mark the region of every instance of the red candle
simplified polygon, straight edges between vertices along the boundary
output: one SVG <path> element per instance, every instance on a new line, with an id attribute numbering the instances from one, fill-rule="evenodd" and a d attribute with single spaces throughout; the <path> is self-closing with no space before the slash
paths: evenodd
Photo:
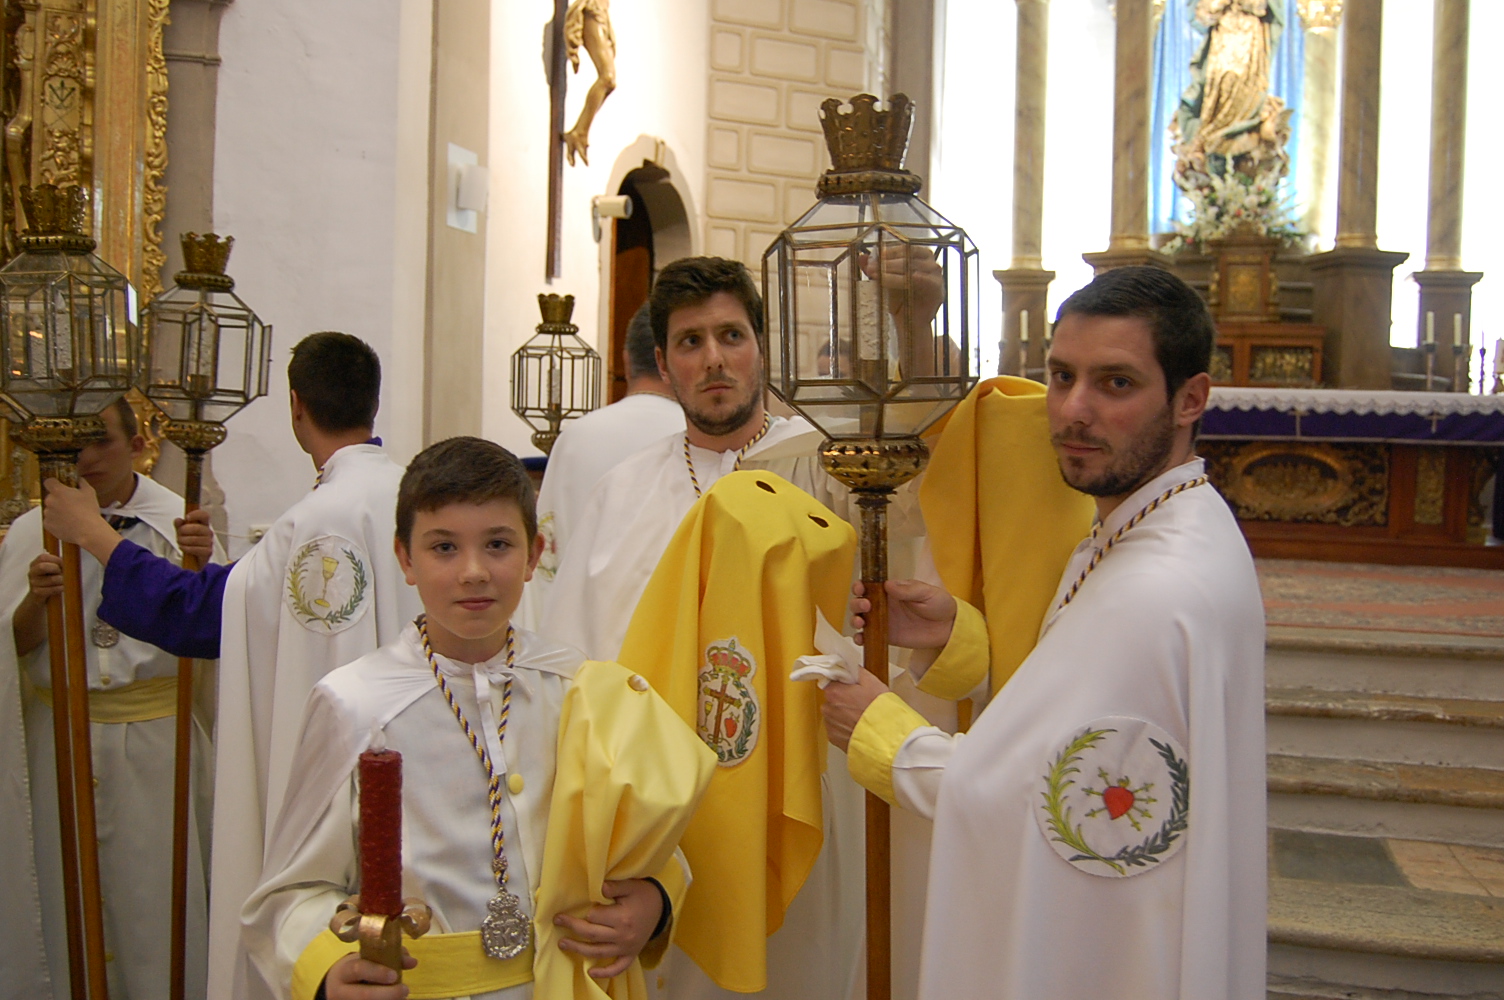
<path id="1" fill-rule="evenodd" d="M 366 914 L 397 916 L 402 912 L 401 792 L 402 777 L 401 754 L 393 750 L 374 749 L 363 752 L 359 759 L 359 816 L 360 910 Z"/>

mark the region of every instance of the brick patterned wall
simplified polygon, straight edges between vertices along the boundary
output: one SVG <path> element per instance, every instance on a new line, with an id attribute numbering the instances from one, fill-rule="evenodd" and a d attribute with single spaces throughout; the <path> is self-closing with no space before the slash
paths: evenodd
<path id="1" fill-rule="evenodd" d="M 829 96 L 845 99 L 864 91 L 886 96 L 887 0 L 711 0 L 705 252 L 713 255 L 741 259 L 759 276 L 762 253 L 781 229 L 815 202 L 815 181 L 830 166 L 818 115 L 819 104 Z"/>

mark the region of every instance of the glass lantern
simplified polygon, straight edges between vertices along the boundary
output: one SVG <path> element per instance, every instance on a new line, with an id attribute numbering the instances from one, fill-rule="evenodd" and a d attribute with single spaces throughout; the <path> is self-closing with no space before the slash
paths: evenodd
<path id="1" fill-rule="evenodd" d="M 155 297 L 142 313 L 147 355 L 146 376 L 140 390 L 173 421 L 220 424 L 268 390 L 272 328 L 262 322 L 252 309 L 234 293 L 234 280 L 225 273 L 234 238 L 188 233 L 181 237 L 185 269 L 174 277 L 174 285 Z"/>
<path id="2" fill-rule="evenodd" d="M 22 206 L 30 228 L 17 237 L 22 252 L 0 269 L 0 398 L 24 420 L 95 417 L 132 387 L 140 364 L 140 341 L 137 334 L 135 293 L 127 278 L 94 255 L 95 242 L 86 232 L 89 203 L 85 188 L 46 184 L 22 189 Z"/>
<path id="3" fill-rule="evenodd" d="M 578 337 L 578 327 L 570 322 L 575 301 L 573 295 L 539 294 L 538 301 L 543 320 L 536 328 L 536 334 L 514 353 L 512 360 L 512 410 L 533 428 L 532 443 L 546 454 L 550 452 L 563 421 L 579 417 L 597 408 L 600 400 L 601 360 L 598 354 Z"/>
<path id="4" fill-rule="evenodd" d="M 914 110 L 907 96 L 894 94 L 886 111 L 876 110 L 877 98 L 864 94 L 851 99 L 851 112 L 842 112 L 836 98 L 822 103 L 821 118 L 834 167 L 819 180 L 819 202 L 779 235 L 763 256 L 763 282 L 767 310 L 769 387 L 834 442 L 903 442 L 912 451 L 920 434 L 969 392 L 978 377 L 980 354 L 972 332 L 979 304 L 978 255 L 968 235 L 916 196 L 923 180 L 901 168 Z"/>

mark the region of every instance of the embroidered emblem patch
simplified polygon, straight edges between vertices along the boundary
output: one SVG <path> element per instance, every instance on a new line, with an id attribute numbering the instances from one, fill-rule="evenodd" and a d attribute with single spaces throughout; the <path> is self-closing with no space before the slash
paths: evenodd
<path id="1" fill-rule="evenodd" d="M 1108 877 L 1126 877 L 1143 873 L 1174 856 L 1183 847 L 1188 823 L 1189 793 L 1189 767 L 1183 747 L 1163 729 L 1143 720 L 1126 717 L 1104 717 L 1078 729 L 1048 761 L 1041 779 L 1035 813 L 1039 828 L 1058 855 L 1083 872 Z"/>
<path id="2" fill-rule="evenodd" d="M 309 541 L 296 551 L 288 565 L 285 599 L 288 609 L 304 628 L 323 634 L 336 634 L 356 624 L 365 614 L 373 599 L 368 559 L 359 545 L 339 536 L 325 535 Z"/>
<path id="3" fill-rule="evenodd" d="M 757 666 L 749 651 L 743 648 L 735 637 L 713 642 L 707 646 L 703 665 L 698 674 L 697 730 L 701 738 L 716 754 L 720 766 L 733 766 L 745 760 L 755 749 L 760 729 L 760 707 L 752 681 Z"/>
<path id="4" fill-rule="evenodd" d="M 546 580 L 551 582 L 555 577 L 559 564 L 559 559 L 555 523 L 555 512 L 549 511 L 538 520 L 537 533 L 544 541 L 536 572 Z"/>

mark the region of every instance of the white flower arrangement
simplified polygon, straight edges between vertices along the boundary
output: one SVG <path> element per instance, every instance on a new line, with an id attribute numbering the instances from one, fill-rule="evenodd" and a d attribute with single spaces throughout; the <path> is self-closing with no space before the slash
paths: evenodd
<path id="1" fill-rule="evenodd" d="M 1177 183 L 1191 204 L 1191 217 L 1188 223 L 1176 222 L 1177 234 L 1163 246 L 1164 252 L 1172 254 L 1189 247 L 1205 252 L 1207 242 L 1242 232 L 1278 239 L 1284 245 L 1298 245 L 1306 235 L 1295 226 L 1293 199 L 1281 197 L 1280 186 L 1284 170 L 1274 167 L 1251 177 L 1237 170 L 1228 170 L 1221 176 L 1198 173 L 1187 173 L 1176 178 Z"/>

